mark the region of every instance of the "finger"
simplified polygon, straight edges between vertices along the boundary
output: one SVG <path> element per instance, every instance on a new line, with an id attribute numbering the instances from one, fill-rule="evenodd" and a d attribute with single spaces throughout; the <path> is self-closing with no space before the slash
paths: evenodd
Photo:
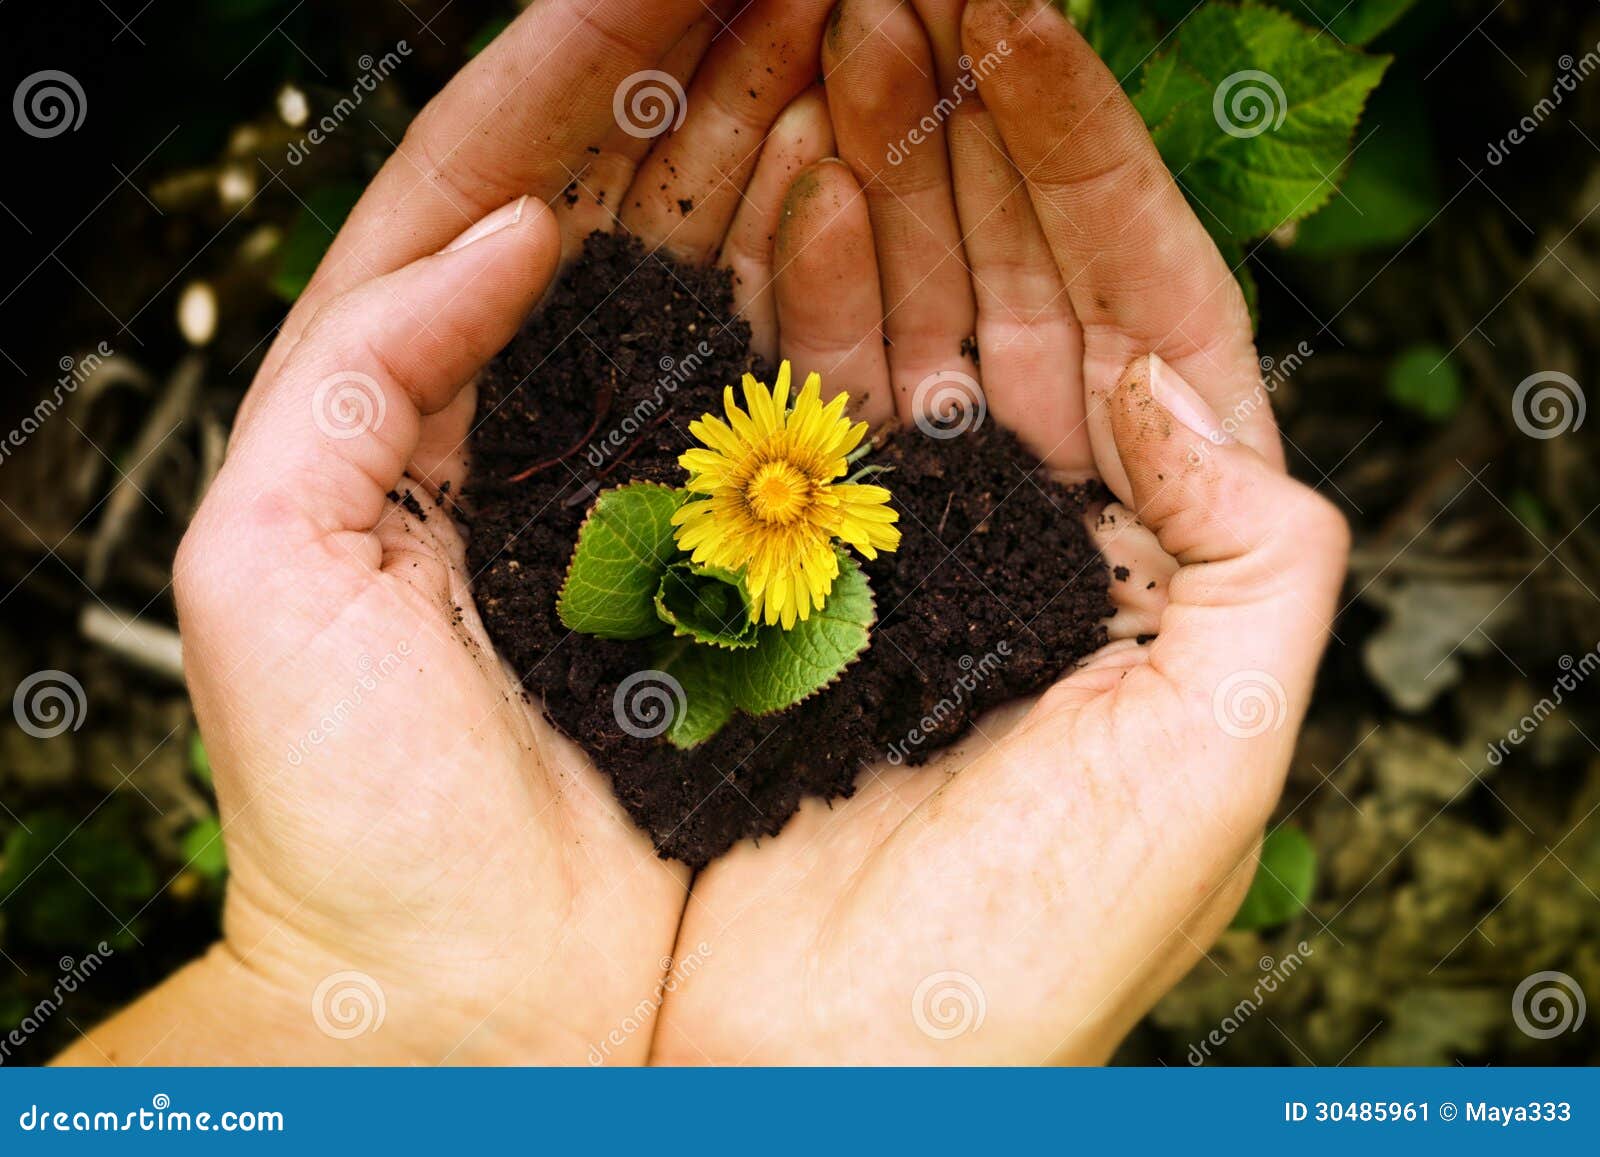
<path id="1" fill-rule="evenodd" d="M 751 349 L 771 363 L 778 357 L 777 309 L 773 291 L 774 251 L 780 218 L 789 187 L 803 168 L 832 154 L 834 146 L 832 128 L 821 87 L 813 87 L 789 105 L 779 117 L 763 147 L 756 169 L 724 242 L 720 261 L 732 271 L 735 309 L 751 326 Z"/>
<path id="2" fill-rule="evenodd" d="M 950 123 L 950 150 L 958 206 L 977 305 L 976 329 L 985 394 L 995 418 L 1017 434 L 1048 466 L 1074 473 L 1088 472 L 1094 462 L 1086 425 L 1082 371 L 1083 337 L 1061 277 L 1029 199 L 1026 187 L 1007 155 L 991 117 L 976 96 L 969 96 Z"/>
<path id="3" fill-rule="evenodd" d="M 272 376 L 321 304 L 344 290 L 437 251 L 494 208 L 526 194 L 548 202 L 563 189 L 588 155 L 583 150 L 605 137 L 614 125 L 612 96 L 626 76 L 652 67 L 706 9 L 700 0 L 544 0 L 528 9 L 464 68 L 414 120 L 401 143 L 363 195 L 287 319 L 260 372 Z"/>
<path id="4" fill-rule="evenodd" d="M 770 128 L 783 110 L 816 80 L 816 48 L 831 0 L 754 0 L 711 49 L 687 94 L 684 119 L 674 133 L 656 142 L 627 193 L 621 218 L 630 231 L 688 262 L 711 261 L 720 247 Z"/>
<path id="5" fill-rule="evenodd" d="M 775 249 L 777 269 L 774 293 L 782 358 L 788 358 L 800 373 L 820 372 L 826 396 L 848 390 L 853 414 L 875 426 L 893 419 L 895 410 L 882 334 L 881 300 L 872 229 L 864 197 L 848 167 L 834 158 L 809 166 L 795 180 L 786 197 Z"/>
<path id="6" fill-rule="evenodd" d="M 897 408 L 903 418 L 915 417 L 918 386 L 938 375 L 976 377 L 977 367 L 962 346 L 973 336 L 976 314 L 970 277 L 964 262 L 943 126 L 931 113 L 938 101 L 930 46 L 914 11 L 893 0 L 843 0 L 824 38 L 823 58 L 840 155 L 853 169 L 867 196 L 884 298 L 884 321 Z"/>
<path id="7" fill-rule="evenodd" d="M 1260 385 L 1248 313 L 1234 277 L 1163 163 L 1140 117 L 1114 77 L 1064 17 L 1038 0 L 972 0 L 963 19 L 963 41 L 984 99 L 1020 172 L 1028 179 L 1030 195 L 1085 334 L 1085 377 L 1090 390 L 1108 390 L 1130 359 L 1154 349 L 1183 374 L 1219 413 L 1229 413 Z M 1239 439 L 1277 465 L 1283 460 L 1269 406 L 1253 407 L 1237 421 Z"/>
<path id="8" fill-rule="evenodd" d="M 619 225 L 621 208 L 638 166 L 648 152 L 657 130 L 666 131 L 682 106 L 680 96 L 722 25 L 720 15 L 730 7 L 730 0 L 723 0 L 694 23 L 664 55 L 652 72 L 662 75 L 642 76 L 619 89 L 613 104 L 614 113 L 620 100 L 624 115 L 601 141 L 585 148 L 584 163 L 553 203 L 562 228 L 564 261 L 575 257 L 588 235 L 596 230 L 609 232 Z M 636 107 L 644 120 L 634 119 L 627 103 L 630 99 L 644 102 Z"/>
<path id="9" fill-rule="evenodd" d="M 1286 767 L 1320 656 L 1330 633 L 1348 547 L 1348 527 L 1332 504 L 1272 466 L 1251 449 L 1233 440 L 1200 394 L 1158 356 L 1133 361 L 1106 403 L 1127 489 L 1119 494 L 1182 568 L 1171 579 L 1157 638 L 1150 644 L 1150 665 L 1200 711 L 1218 766 L 1239 766 L 1237 746 L 1249 743 L 1270 749 L 1280 758 L 1262 766 Z"/>
<path id="10" fill-rule="evenodd" d="M 940 92 L 948 95 L 956 92 L 965 69 L 961 60 L 962 52 L 960 28 L 962 11 L 967 0 L 912 0 L 929 42 L 937 73 L 937 79 Z"/>
<path id="11" fill-rule="evenodd" d="M 272 566 L 317 540 L 337 537 L 362 560 L 376 564 L 382 555 L 371 533 L 420 444 L 437 439 L 428 426 L 442 415 L 459 422 L 451 407 L 464 383 L 512 337 L 551 279 L 559 258 L 559 231 L 549 208 L 526 197 L 481 221 L 443 252 L 417 261 L 331 301 L 320 311 L 276 380 L 258 386 L 259 404 L 237 429 L 231 453 L 197 522 L 229 526 L 234 543 L 249 539 L 246 529 L 270 529 L 270 544 L 257 561 Z"/>
<path id="12" fill-rule="evenodd" d="M 1090 533 L 1106 566 L 1111 570 L 1113 579 L 1108 592 L 1115 612 L 1106 624 L 1109 640 L 1133 640 L 1144 646 L 1156 637 L 1168 599 L 1168 586 L 1179 565 L 1162 547 L 1156 535 L 1130 510 L 1117 501 L 1093 513 L 1089 521 Z"/>
<path id="13" fill-rule="evenodd" d="M 470 381 L 441 411 L 424 418 L 418 444 L 412 455 L 409 472 L 429 493 L 447 506 L 452 504 L 442 493 L 459 494 L 468 476 L 468 442 L 477 411 L 477 391 L 475 382 Z"/>

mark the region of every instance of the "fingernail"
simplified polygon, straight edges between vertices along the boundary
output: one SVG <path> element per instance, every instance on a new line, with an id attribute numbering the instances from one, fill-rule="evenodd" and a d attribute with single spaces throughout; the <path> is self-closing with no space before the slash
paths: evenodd
<path id="1" fill-rule="evenodd" d="M 471 226 L 447 246 L 442 252 L 447 253 L 455 252 L 477 241 L 518 223 L 522 217 L 529 198 L 525 195 L 516 201 L 495 210 Z"/>
<path id="2" fill-rule="evenodd" d="M 1149 383 L 1152 396 L 1170 414 L 1189 430 L 1217 445 L 1231 444 L 1235 440 L 1222 425 L 1209 405 L 1159 355 L 1151 354 L 1149 358 Z"/>

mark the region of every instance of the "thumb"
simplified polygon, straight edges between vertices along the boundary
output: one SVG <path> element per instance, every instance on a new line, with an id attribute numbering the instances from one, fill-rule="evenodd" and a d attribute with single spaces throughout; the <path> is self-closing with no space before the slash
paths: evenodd
<path id="1" fill-rule="evenodd" d="M 279 371 L 254 386 L 235 428 L 227 465 L 218 480 L 219 500 L 235 518 L 253 511 L 271 511 L 281 547 L 284 532 L 307 540 L 342 532 L 367 533 L 380 522 L 386 494 L 398 484 L 431 427 L 472 377 L 514 334 L 551 281 L 559 258 L 559 230 L 548 207 L 526 196 L 491 213 L 441 251 L 367 282 L 326 303 L 315 316 Z"/>
<path id="2" fill-rule="evenodd" d="M 1238 742 L 1288 758 L 1336 612 L 1349 543 L 1348 524 L 1332 504 L 1232 438 L 1205 400 L 1164 361 L 1153 354 L 1129 364 L 1095 420 L 1108 423 L 1117 462 L 1099 464 L 1121 500 L 1135 511 L 1181 568 L 1173 578 L 1148 661 L 1221 731 L 1218 747 L 1225 752 Z"/>

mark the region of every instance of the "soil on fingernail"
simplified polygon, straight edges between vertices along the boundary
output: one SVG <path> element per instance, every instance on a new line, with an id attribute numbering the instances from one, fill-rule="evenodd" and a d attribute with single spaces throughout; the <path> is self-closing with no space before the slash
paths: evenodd
<path id="1" fill-rule="evenodd" d="M 737 718 L 707 742 L 689 751 L 623 731 L 612 701 L 624 679 L 651 668 L 651 642 L 615 642 L 573 634 L 554 610 L 580 525 L 597 490 L 642 480 L 680 486 L 690 420 L 722 410 L 723 389 L 749 371 L 770 382 L 770 369 L 749 351 L 749 325 L 733 317 L 729 273 L 681 265 L 626 236 L 595 234 L 532 319 L 482 375 L 472 453 L 473 477 L 461 502 L 470 530 L 468 560 L 480 616 L 499 651 L 554 725 L 582 747 L 609 778 L 617 797 L 662 855 L 701 867 L 742 839 L 776 834 L 806 798 L 850 796 L 865 769 L 884 762 L 917 765 L 969 731 L 974 716 L 1015 698 L 1037 694 L 1106 641 L 1110 574 L 1083 525 L 1084 512 L 1105 496 L 1098 486 L 1055 484 L 1013 436 L 990 420 L 958 437 L 934 439 L 908 427 L 871 455 L 901 514 L 901 549 L 866 564 L 879 616 L 870 649 L 826 690 L 776 716 Z"/>

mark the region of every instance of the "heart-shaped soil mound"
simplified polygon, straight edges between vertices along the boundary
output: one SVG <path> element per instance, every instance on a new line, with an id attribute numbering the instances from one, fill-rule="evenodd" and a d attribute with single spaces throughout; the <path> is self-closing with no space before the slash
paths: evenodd
<path id="1" fill-rule="evenodd" d="M 682 485 L 678 456 L 690 447 L 689 421 L 721 410 L 723 389 L 749 371 L 771 380 L 748 350 L 748 326 L 731 318 L 731 289 L 727 272 L 687 267 L 649 253 L 632 237 L 596 234 L 535 315 L 483 375 L 472 452 L 469 564 L 480 614 L 495 644 L 557 727 L 580 744 L 610 777 L 618 797 L 663 855 L 700 867 L 744 837 L 776 834 L 806 796 L 848 796 L 863 770 L 883 762 L 917 764 L 967 731 L 975 715 L 1011 699 L 1039 692 L 1105 641 L 1109 576 L 1082 523 L 1094 490 L 1054 484 L 1016 439 L 989 420 L 956 437 L 934 438 L 908 427 L 874 454 L 900 513 L 901 548 L 864 565 L 878 609 L 870 647 L 834 684 L 794 707 L 763 717 L 740 716 L 697 748 L 680 751 L 659 734 L 672 707 L 669 690 L 653 682 L 649 646 L 574 634 L 557 618 L 556 601 L 584 518 L 598 491 L 636 480 Z"/>

